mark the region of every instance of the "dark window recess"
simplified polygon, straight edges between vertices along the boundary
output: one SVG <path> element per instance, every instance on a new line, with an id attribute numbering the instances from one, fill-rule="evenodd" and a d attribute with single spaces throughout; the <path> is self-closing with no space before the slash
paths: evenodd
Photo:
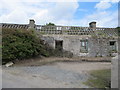
<path id="1" fill-rule="evenodd" d="M 110 41 L 110 51 L 116 51 L 116 41 Z"/>
<path id="2" fill-rule="evenodd" d="M 56 40 L 55 43 L 55 49 L 62 51 L 63 49 L 63 41 L 59 40 Z"/>
<path id="3" fill-rule="evenodd" d="M 115 45 L 115 41 L 110 41 L 110 45 Z"/>

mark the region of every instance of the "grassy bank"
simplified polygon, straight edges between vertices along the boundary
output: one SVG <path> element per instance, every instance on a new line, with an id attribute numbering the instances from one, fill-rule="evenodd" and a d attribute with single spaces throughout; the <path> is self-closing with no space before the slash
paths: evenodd
<path id="1" fill-rule="evenodd" d="M 109 69 L 105 69 L 103 70 L 95 70 L 90 72 L 91 77 L 90 75 L 90 77 L 84 84 L 88 85 L 95 88 L 110 88 L 111 86 L 111 70 Z"/>

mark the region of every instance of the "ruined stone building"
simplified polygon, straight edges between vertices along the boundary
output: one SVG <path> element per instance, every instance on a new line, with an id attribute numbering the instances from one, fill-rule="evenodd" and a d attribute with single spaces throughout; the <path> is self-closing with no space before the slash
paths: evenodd
<path id="1" fill-rule="evenodd" d="M 117 33 L 118 35 L 117 29 L 113 28 L 104 28 L 96 27 L 96 22 L 93 22 L 89 23 L 89 27 L 85 27 L 71 26 L 58 26 L 54 25 L 49 26 L 45 25 L 36 25 L 34 20 L 30 20 L 29 23 L 30 24 L 14 24 L 2 23 L 2 28 L 12 28 L 21 29 L 25 29 L 27 30 L 32 29 L 36 30 L 36 32 L 41 34 L 42 35 L 41 39 L 45 41 L 47 43 L 52 47 L 55 48 L 53 49 L 59 48 L 59 50 L 63 50 L 72 52 L 74 56 L 90 56 L 94 57 L 99 56 L 109 56 L 117 54 L 118 50 L 118 43 L 117 38 L 118 40 Z"/>

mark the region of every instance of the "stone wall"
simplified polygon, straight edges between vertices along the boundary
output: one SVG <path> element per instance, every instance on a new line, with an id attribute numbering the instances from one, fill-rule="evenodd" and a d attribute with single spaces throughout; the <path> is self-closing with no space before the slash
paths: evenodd
<path id="1" fill-rule="evenodd" d="M 97 38 L 96 36 L 96 38 L 89 35 L 80 36 L 78 35 L 43 35 L 42 39 L 51 46 L 55 49 L 55 41 L 58 40 L 63 41 L 63 48 L 65 51 L 69 51 L 73 53 L 74 56 L 90 56 L 94 57 L 101 56 L 99 57 L 104 56 L 110 56 L 110 51 L 109 46 L 110 48 L 109 41 L 113 40 L 111 41 L 116 41 L 116 45 L 117 43 L 117 38 Z M 79 51 L 81 50 L 81 44 L 80 40 L 88 40 L 88 52 L 83 52 Z"/>

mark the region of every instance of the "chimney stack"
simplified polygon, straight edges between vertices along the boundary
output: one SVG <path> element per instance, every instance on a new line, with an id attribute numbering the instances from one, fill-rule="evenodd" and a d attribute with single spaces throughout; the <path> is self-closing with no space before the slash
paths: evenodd
<path id="1" fill-rule="evenodd" d="M 89 25 L 90 28 L 96 28 L 96 22 L 90 22 Z"/>
<path id="2" fill-rule="evenodd" d="M 30 19 L 29 22 L 29 29 L 34 29 L 35 27 L 35 21 L 32 19 Z"/>

